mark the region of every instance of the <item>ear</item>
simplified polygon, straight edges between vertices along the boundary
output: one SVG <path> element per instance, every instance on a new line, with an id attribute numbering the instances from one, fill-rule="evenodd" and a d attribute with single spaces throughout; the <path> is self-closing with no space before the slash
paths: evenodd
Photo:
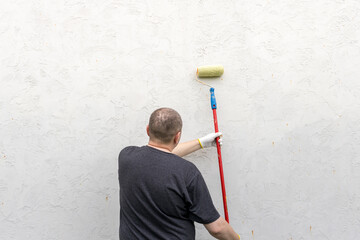
<path id="1" fill-rule="evenodd" d="M 174 139 L 174 143 L 177 145 L 180 141 L 181 135 L 181 131 L 180 131 L 175 135 Z"/>
<path id="2" fill-rule="evenodd" d="M 150 137 L 149 130 L 149 125 L 147 125 L 146 130 L 148 136 Z"/>

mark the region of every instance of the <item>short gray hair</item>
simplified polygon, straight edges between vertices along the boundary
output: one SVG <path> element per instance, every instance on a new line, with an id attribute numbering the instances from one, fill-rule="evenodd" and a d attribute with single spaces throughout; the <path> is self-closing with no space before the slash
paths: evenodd
<path id="1" fill-rule="evenodd" d="M 149 131 L 150 139 L 156 139 L 163 143 L 170 143 L 172 139 L 182 128 L 182 121 L 181 117 L 178 112 L 170 108 L 159 108 L 152 113 L 149 120 Z"/>

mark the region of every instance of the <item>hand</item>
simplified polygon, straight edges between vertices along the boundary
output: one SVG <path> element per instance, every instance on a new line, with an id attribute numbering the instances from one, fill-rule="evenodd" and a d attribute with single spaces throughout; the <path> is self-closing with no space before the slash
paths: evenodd
<path id="1" fill-rule="evenodd" d="M 218 133 L 211 133 L 205 136 L 198 139 L 199 143 L 202 148 L 208 148 L 206 147 L 216 146 L 216 138 L 222 136 L 222 133 L 220 132 L 216 132 Z M 222 140 L 220 137 L 219 140 L 220 145 L 222 145 Z"/>

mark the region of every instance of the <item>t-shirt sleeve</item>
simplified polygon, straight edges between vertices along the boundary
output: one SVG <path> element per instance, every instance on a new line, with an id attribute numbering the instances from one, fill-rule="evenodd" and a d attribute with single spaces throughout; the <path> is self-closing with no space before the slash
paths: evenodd
<path id="1" fill-rule="evenodd" d="M 218 212 L 214 206 L 209 192 L 205 182 L 200 172 L 196 172 L 194 178 L 190 182 L 187 188 L 189 196 L 189 218 L 194 221 L 203 224 L 207 224 L 213 222 L 219 218 L 220 216 Z"/>

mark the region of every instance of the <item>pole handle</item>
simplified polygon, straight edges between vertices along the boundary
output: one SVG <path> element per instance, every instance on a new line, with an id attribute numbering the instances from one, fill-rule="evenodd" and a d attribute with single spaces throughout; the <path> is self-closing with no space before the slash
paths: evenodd
<path id="1" fill-rule="evenodd" d="M 214 88 L 210 88 L 211 100 L 211 108 L 213 109 L 217 109 L 217 108 L 216 100 L 214 92 Z"/>

